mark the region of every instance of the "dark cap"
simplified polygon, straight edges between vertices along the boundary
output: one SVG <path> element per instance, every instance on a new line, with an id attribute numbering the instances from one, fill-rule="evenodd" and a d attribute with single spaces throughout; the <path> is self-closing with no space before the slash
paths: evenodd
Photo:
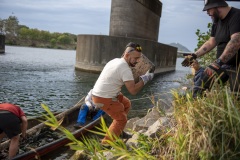
<path id="1" fill-rule="evenodd" d="M 139 44 L 132 42 L 129 43 L 125 46 L 127 47 L 125 48 L 130 47 L 139 52 L 143 51 L 142 50 L 141 46 Z"/>
<path id="2" fill-rule="evenodd" d="M 226 0 L 204 0 L 205 5 L 203 9 L 203 11 L 205 11 L 212 8 L 219 7 L 226 7 L 229 5 L 224 1 Z"/>

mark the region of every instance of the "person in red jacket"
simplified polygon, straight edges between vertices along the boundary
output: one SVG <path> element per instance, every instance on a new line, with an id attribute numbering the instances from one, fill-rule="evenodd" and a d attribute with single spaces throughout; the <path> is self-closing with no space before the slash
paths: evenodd
<path id="1" fill-rule="evenodd" d="M 0 142 L 4 136 L 7 135 L 7 136 L 10 140 L 10 142 L 8 158 L 11 159 L 17 154 L 19 148 L 20 134 L 21 132 L 22 134 L 22 138 L 24 139 L 26 138 L 26 134 L 27 126 L 28 125 L 26 116 L 22 109 L 20 107 L 13 104 L 7 103 L 4 103 L 0 104 Z"/>

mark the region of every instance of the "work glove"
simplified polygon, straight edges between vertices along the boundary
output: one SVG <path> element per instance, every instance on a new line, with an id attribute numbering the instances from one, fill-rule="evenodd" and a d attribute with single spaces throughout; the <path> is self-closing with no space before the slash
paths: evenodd
<path id="1" fill-rule="evenodd" d="M 214 62 L 208 66 L 205 70 L 204 73 L 208 75 L 210 77 L 211 77 L 215 74 L 218 78 L 219 76 L 219 80 L 221 80 L 223 84 L 224 83 L 229 79 L 229 77 L 226 72 L 227 71 L 223 70 L 219 64 L 215 62 Z"/>
<path id="2" fill-rule="evenodd" d="M 85 104 L 88 106 L 89 110 L 93 110 L 94 108 L 94 106 L 92 100 L 92 88 L 88 93 L 86 97 L 85 98 Z"/>
<path id="3" fill-rule="evenodd" d="M 204 72 L 210 77 L 217 73 L 220 68 L 220 65 L 215 62 L 214 62 L 208 66 L 205 70 Z"/>
<path id="4" fill-rule="evenodd" d="M 185 58 L 181 64 L 183 65 L 181 66 L 187 67 L 192 66 L 190 65 L 194 62 L 192 61 L 197 58 L 197 56 L 194 52 L 193 54 L 185 56 Z"/>
<path id="5" fill-rule="evenodd" d="M 150 70 L 148 70 L 144 75 L 140 76 L 140 77 L 144 83 L 144 85 L 149 81 L 153 79 L 154 75 L 154 73 L 150 73 Z"/>

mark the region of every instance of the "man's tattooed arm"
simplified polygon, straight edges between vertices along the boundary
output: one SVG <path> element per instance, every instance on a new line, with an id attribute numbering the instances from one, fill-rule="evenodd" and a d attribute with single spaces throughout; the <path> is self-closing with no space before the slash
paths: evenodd
<path id="1" fill-rule="evenodd" d="M 222 61 L 224 63 L 228 62 L 238 51 L 240 47 L 240 32 L 236 33 L 235 33 L 231 36 L 231 40 L 228 43 L 224 51 L 220 57 L 219 57 Z"/>
<path id="2" fill-rule="evenodd" d="M 212 50 L 214 47 L 215 49 L 216 43 L 215 39 L 216 38 L 212 37 L 202 45 L 195 53 L 197 56 L 198 57 L 200 57 L 205 54 Z"/>

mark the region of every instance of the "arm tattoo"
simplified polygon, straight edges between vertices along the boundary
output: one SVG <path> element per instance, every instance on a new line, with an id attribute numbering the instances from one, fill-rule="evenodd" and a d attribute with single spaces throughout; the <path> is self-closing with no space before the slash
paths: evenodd
<path id="1" fill-rule="evenodd" d="M 225 63 L 229 61 L 238 51 L 240 47 L 240 33 L 236 33 L 231 36 L 231 40 L 228 43 L 221 57 L 222 61 Z"/>
<path id="2" fill-rule="evenodd" d="M 208 50 L 205 44 L 204 45 L 202 49 L 200 47 L 200 50 L 195 53 L 198 57 L 199 57 L 205 54 L 207 51 Z"/>
<path id="3" fill-rule="evenodd" d="M 206 46 L 205 48 L 204 46 L 203 51 L 206 52 L 207 50 Z"/>

